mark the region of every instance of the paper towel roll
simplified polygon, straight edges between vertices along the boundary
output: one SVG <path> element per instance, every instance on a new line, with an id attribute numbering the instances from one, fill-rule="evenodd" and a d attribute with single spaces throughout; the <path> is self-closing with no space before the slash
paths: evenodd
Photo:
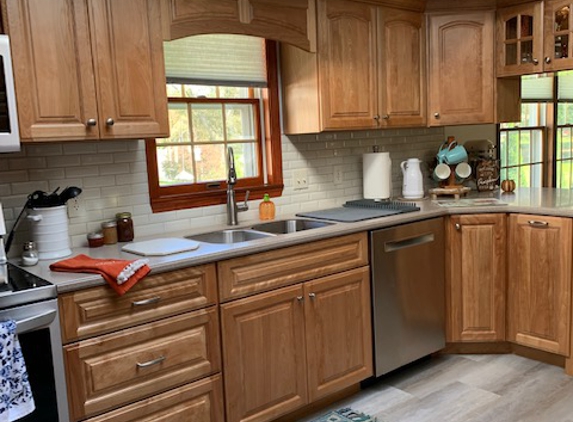
<path id="1" fill-rule="evenodd" d="M 363 154 L 363 196 L 367 199 L 388 199 L 391 195 L 391 160 L 388 152 L 379 152 L 377 153 L 369 153 Z"/>

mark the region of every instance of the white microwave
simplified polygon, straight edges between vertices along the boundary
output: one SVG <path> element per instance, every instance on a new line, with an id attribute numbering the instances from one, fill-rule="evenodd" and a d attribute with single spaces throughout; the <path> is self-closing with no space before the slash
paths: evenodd
<path id="1" fill-rule="evenodd" d="M 20 141 L 17 110 L 14 84 L 13 71 L 9 39 L 8 35 L 0 35 L 0 153 L 20 151 Z"/>

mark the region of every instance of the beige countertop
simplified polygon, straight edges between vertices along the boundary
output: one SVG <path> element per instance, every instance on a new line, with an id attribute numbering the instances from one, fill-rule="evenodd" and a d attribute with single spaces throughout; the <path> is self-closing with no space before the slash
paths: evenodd
<path id="1" fill-rule="evenodd" d="M 428 199 L 415 202 L 422 209 L 418 211 L 351 223 L 336 223 L 326 227 L 270 237 L 232 245 L 201 243 L 199 248 L 193 251 L 158 257 L 147 257 L 153 273 L 161 272 L 218 261 L 230 258 L 353 233 L 384 228 L 430 218 L 453 214 L 501 212 L 522 213 L 573 217 L 573 190 L 546 188 L 522 188 L 511 194 L 496 192 L 468 196 L 469 199 L 496 198 L 504 205 L 466 205 L 459 207 L 442 206 Z M 105 284 L 104 280 L 99 275 L 89 274 L 53 272 L 49 270 L 49 266 L 53 261 L 41 261 L 38 265 L 24 268 L 28 271 L 55 284 L 59 293 Z M 141 256 L 121 251 L 122 244 L 93 248 L 74 248 L 72 256 L 79 254 L 85 254 L 95 258 L 137 259 Z M 179 237 L 200 233 L 200 232 L 166 233 L 162 236 L 154 237 Z M 260 222 L 259 220 L 241 221 L 240 225 L 233 228 L 247 228 Z M 213 226 L 204 228 L 201 232 L 205 232 L 231 228 L 227 226 Z M 449 197 L 440 197 L 439 201 L 455 202 Z M 292 215 L 280 215 L 275 220 L 295 217 Z M 135 241 L 147 240 L 151 237 L 138 236 Z"/>

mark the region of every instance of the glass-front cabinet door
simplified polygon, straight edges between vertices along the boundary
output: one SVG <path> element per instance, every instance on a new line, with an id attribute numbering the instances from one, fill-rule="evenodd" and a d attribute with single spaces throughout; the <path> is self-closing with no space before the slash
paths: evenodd
<path id="1" fill-rule="evenodd" d="M 573 37 L 573 28 L 571 14 L 571 10 L 573 6 L 573 1 L 569 0 L 551 0 L 545 2 L 544 35 L 545 39 L 544 54 L 544 65 L 546 71 L 569 69 L 573 68 L 573 51 L 572 47 Z"/>
<path id="2" fill-rule="evenodd" d="M 541 1 L 512 7 L 500 9 L 497 16 L 498 58 L 497 63 L 497 76 L 503 76 L 518 75 L 541 72 L 543 71 L 543 7 Z"/>

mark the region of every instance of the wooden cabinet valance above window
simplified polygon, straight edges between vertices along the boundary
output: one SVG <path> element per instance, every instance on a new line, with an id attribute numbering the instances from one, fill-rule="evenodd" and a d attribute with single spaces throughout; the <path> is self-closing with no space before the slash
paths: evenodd
<path id="1" fill-rule="evenodd" d="M 316 33 L 315 0 L 291 0 L 287 2 L 279 0 L 200 0 L 161 0 L 162 14 L 163 35 L 165 40 L 171 40 L 199 34 L 216 33 L 229 33 L 255 36 L 287 43 L 311 52 L 316 52 Z"/>

